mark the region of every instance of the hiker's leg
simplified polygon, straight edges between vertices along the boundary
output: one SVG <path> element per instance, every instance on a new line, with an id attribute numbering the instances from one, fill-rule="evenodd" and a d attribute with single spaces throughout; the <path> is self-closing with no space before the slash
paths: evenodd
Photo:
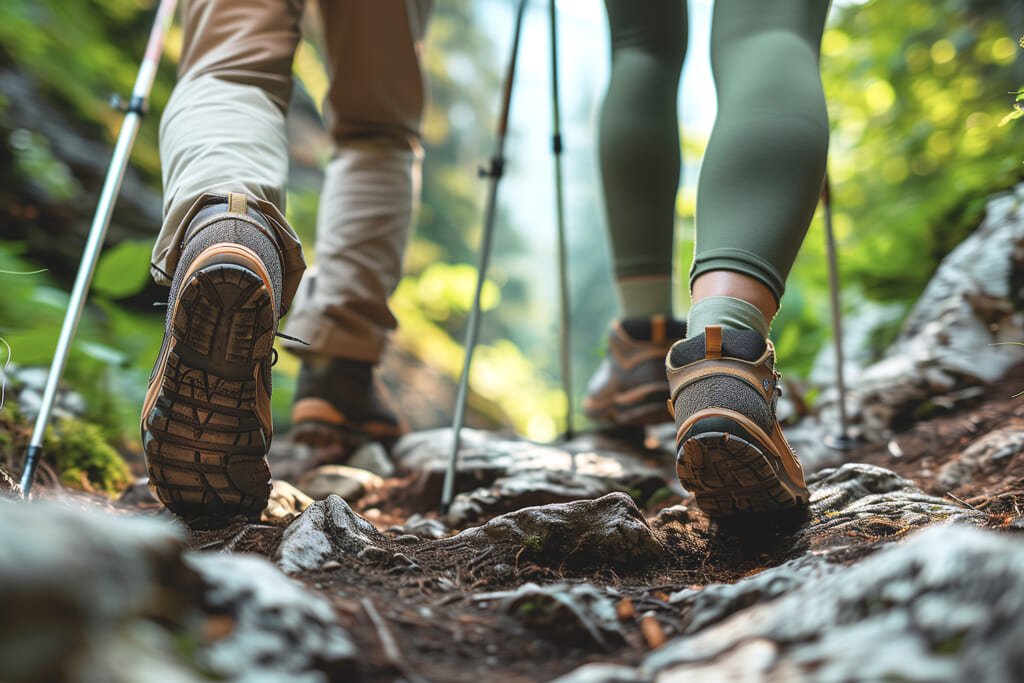
<path id="1" fill-rule="evenodd" d="M 341 462 L 365 439 L 389 444 L 406 429 L 374 377 L 374 367 L 396 322 L 386 302 L 397 285 L 401 272 L 402 258 L 419 191 L 420 150 L 419 134 L 426 89 L 419 54 L 431 3 L 425 0 L 379 2 L 320 0 L 325 25 L 330 85 L 324 108 L 333 146 L 319 205 L 316 247 L 317 266 L 304 279 L 286 330 L 288 334 L 309 342 L 309 347 L 285 344 L 302 358 L 292 410 L 293 440 L 313 446 L 313 461 L 298 465 L 303 468 L 321 461 Z"/>
<path id="2" fill-rule="evenodd" d="M 282 0 L 195 0 L 185 5 L 183 46 L 179 81 L 160 124 L 166 220 L 155 250 L 154 265 L 164 279 L 172 279 L 163 342 L 152 373 L 141 415 L 141 431 L 150 483 L 161 502 L 185 519 L 246 517 L 258 520 L 271 492 L 270 473 L 265 457 L 273 436 L 270 376 L 277 323 L 295 290 L 303 268 L 301 246 L 282 216 L 287 167 L 284 112 L 291 85 L 291 60 L 298 41 L 301 3 Z"/>
<path id="3" fill-rule="evenodd" d="M 809 496 L 801 465 L 784 437 L 775 412 L 780 389 L 773 348 L 766 338 L 789 272 L 813 214 L 824 176 L 828 137 L 827 115 L 818 67 L 819 46 L 829 0 L 717 0 L 712 21 L 711 54 L 718 95 L 718 115 L 701 170 L 698 189 L 696 255 L 690 277 L 694 300 L 689 319 L 689 338 L 674 345 L 666 360 L 677 431 L 677 471 L 681 482 L 707 514 L 714 517 L 755 516 L 807 506 Z"/>
<path id="4" fill-rule="evenodd" d="M 288 163 L 284 116 L 292 85 L 291 61 L 298 41 L 302 0 L 190 0 L 182 8 L 183 50 L 179 64 L 179 79 L 160 122 L 160 148 L 164 185 L 164 224 L 153 251 L 154 277 L 165 284 L 179 261 L 181 241 L 192 217 L 216 195 L 239 192 L 251 198 L 273 227 L 282 253 L 284 273 L 283 305 L 286 309 L 298 284 L 304 265 L 299 241 L 283 217 Z"/>
<path id="5" fill-rule="evenodd" d="M 318 215 L 315 270 L 306 276 L 285 332 L 309 342 L 310 347 L 287 346 L 291 350 L 375 363 L 397 322 L 386 304 L 400 277 L 402 257 L 419 190 L 420 149 L 419 134 L 426 89 L 419 56 L 430 3 L 422 0 L 399 2 L 341 2 L 322 0 L 320 5 L 325 27 L 330 85 L 324 107 L 327 126 L 333 142 L 332 158 L 327 167 Z"/>
<path id="6" fill-rule="evenodd" d="M 680 172 L 680 147 L 677 114 L 677 90 L 687 43 L 687 10 L 685 0 L 606 0 L 611 42 L 611 74 L 601 111 L 599 133 L 600 166 L 611 246 L 618 320 L 613 321 L 608 336 L 608 353 L 589 382 L 582 409 L 589 418 L 600 422 L 634 426 L 671 420 L 666 405 L 668 387 L 664 377 L 664 355 L 673 342 L 685 335 L 685 323 L 672 319 L 672 252 L 676 195 Z"/>
<path id="7" fill-rule="evenodd" d="M 601 172 L 620 318 L 641 318 L 672 314 L 672 266 L 675 201 L 680 175 L 680 145 L 677 112 L 678 85 L 687 45 L 687 9 L 685 0 L 605 0 L 611 36 L 611 76 L 600 113 L 599 146 Z"/>
<path id="8" fill-rule="evenodd" d="M 829 5 L 828 0 L 719 0 L 714 7 L 711 40 L 711 61 L 717 89 L 718 109 L 716 121 L 703 161 L 698 185 L 695 256 L 690 276 L 694 305 L 691 311 L 691 332 L 699 333 L 707 323 L 757 328 L 765 335 L 784 290 L 785 282 L 814 212 L 824 176 L 828 139 L 828 121 L 818 64 L 821 37 Z M 719 296 L 741 301 L 716 300 Z"/>

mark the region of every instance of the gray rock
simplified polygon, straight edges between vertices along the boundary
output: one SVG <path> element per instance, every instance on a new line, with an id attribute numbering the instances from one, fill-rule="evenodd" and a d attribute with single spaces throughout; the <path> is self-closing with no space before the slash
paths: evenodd
<path id="1" fill-rule="evenodd" d="M 462 433 L 455 489 L 464 493 L 448 522 L 457 525 L 477 521 L 485 516 L 513 510 L 525 504 L 539 504 L 599 496 L 616 491 L 633 491 L 643 500 L 664 486 L 681 490 L 672 468 L 651 466 L 634 454 L 586 439 L 580 439 L 554 447 L 465 428 Z M 452 436 L 449 428 L 410 434 L 402 438 L 393 450 L 399 468 L 419 475 L 413 486 L 423 507 L 435 505 L 440 496 L 442 483 L 448 464 Z M 536 486 L 536 496 L 531 499 L 529 490 Z"/>
<path id="2" fill-rule="evenodd" d="M 467 547 L 484 549 L 492 546 L 524 549 L 524 559 L 552 558 L 563 564 L 605 563 L 621 565 L 657 558 L 663 551 L 663 545 L 631 498 L 623 493 L 612 493 L 598 499 L 526 508 L 494 518 L 482 526 L 470 528 L 453 537 L 435 542 L 436 549 L 452 550 Z"/>
<path id="3" fill-rule="evenodd" d="M 962 522 L 981 525 L 988 520 L 988 515 L 950 500 L 926 494 L 911 482 L 884 468 L 860 464 L 848 464 L 838 468 L 826 469 L 808 477 L 810 496 L 809 522 L 801 527 L 793 534 L 791 542 L 794 548 L 805 547 L 817 552 L 826 550 L 840 552 L 848 548 L 868 549 L 874 543 L 883 543 L 898 539 L 912 530 L 938 522 Z"/>
<path id="4" fill-rule="evenodd" d="M 550 683 L 648 683 L 652 680 L 650 676 L 633 668 L 625 666 L 600 663 L 593 663 L 582 666 L 567 674 L 556 679 Z"/>
<path id="5" fill-rule="evenodd" d="M 268 561 L 255 556 L 188 553 L 178 526 L 152 519 L 105 514 L 93 509 L 41 502 L 6 505 L 0 533 L 0 614 L 15 618 L 0 619 L 0 680 L 15 683 L 61 681 L 136 683 L 210 680 L 247 681 L 276 680 L 323 681 L 325 676 L 349 673 L 355 649 L 327 602 L 284 576 Z"/>
<path id="6" fill-rule="evenodd" d="M 453 527 L 486 520 L 499 514 L 524 507 L 569 502 L 575 500 L 596 498 L 610 492 L 608 482 L 592 478 L 574 477 L 563 472 L 538 470 L 519 473 L 515 476 L 498 478 L 491 487 L 477 489 L 467 493 L 461 493 L 455 496 L 446 519 Z"/>
<path id="7" fill-rule="evenodd" d="M 381 485 L 383 481 L 380 476 L 368 471 L 351 466 L 339 465 L 323 465 L 311 470 L 303 475 L 295 485 L 315 500 L 322 500 L 331 495 L 336 495 L 346 500 L 354 501 Z"/>
<path id="8" fill-rule="evenodd" d="M 1020 304 L 1024 296 L 1019 285 L 1024 268 L 1024 202 L 1009 192 L 988 199 L 986 216 L 979 228 L 945 258 L 906 319 L 899 334 L 882 359 L 847 380 L 850 387 L 850 416 L 854 419 L 857 433 L 873 441 L 890 437 L 895 422 L 906 417 L 928 400 L 943 408 L 951 408 L 973 398 L 971 387 L 998 379 L 1013 365 L 1024 358 L 1024 346 L 1015 343 L 1024 337 L 1024 316 Z M 824 424 L 836 424 L 835 394 L 822 396 L 819 420 Z"/>
<path id="9" fill-rule="evenodd" d="M 0 539 L 0 614 L 18 617 L 0 619 L 0 681 L 95 680 L 136 680 L 118 673 L 106 656 L 111 650 L 131 649 L 122 639 L 152 620 L 180 624 L 185 616 L 185 607 L 194 594 L 193 576 L 181 567 L 182 538 L 173 527 L 153 520 L 114 516 L 47 503 L 19 503 L 5 506 Z M 155 632 L 138 633 L 153 657 L 143 656 L 152 666 L 161 666 L 177 659 L 158 629 L 155 641 L 147 638 Z M 88 661 L 91 668 L 79 669 L 78 659 Z"/>
<path id="10" fill-rule="evenodd" d="M 149 487 L 149 480 L 147 476 L 136 480 L 123 491 L 118 499 L 119 502 L 125 505 L 135 506 L 144 505 L 162 505 Z"/>
<path id="11" fill-rule="evenodd" d="M 754 605 L 773 600 L 800 587 L 808 581 L 818 579 L 840 569 L 838 565 L 829 563 L 822 555 L 807 555 L 776 567 L 771 568 L 732 584 L 711 584 L 698 589 L 688 589 L 674 593 L 670 597 L 670 603 L 688 609 L 688 615 L 683 624 L 682 633 L 687 634 L 696 633 L 738 612 Z"/>
<path id="12" fill-rule="evenodd" d="M 837 682 L 893 680 L 918 681 L 1017 681 L 1024 666 L 1024 653 L 1018 646 L 1024 636 L 1024 624 L 1018 616 L 1024 608 L 1024 539 L 953 524 L 919 532 L 906 542 L 883 550 L 853 566 L 804 575 L 804 580 L 776 599 L 755 604 L 714 625 L 674 639 L 648 656 L 635 673 L 640 680 L 670 681 L 711 680 L 748 680 Z M 615 678 L 587 678 L 594 681 L 622 680 L 624 672 L 614 671 Z"/>
<path id="13" fill-rule="evenodd" d="M 943 465 L 939 470 L 936 477 L 939 483 L 950 489 L 955 489 L 965 484 L 978 480 L 980 476 L 994 473 L 1005 467 L 1014 456 L 1024 451 L 1024 430 L 1013 427 L 1005 427 L 989 433 L 974 442 L 957 458 Z"/>
<path id="14" fill-rule="evenodd" d="M 451 529 L 440 520 L 432 517 L 426 517 L 418 513 L 412 515 L 406 520 L 404 524 L 391 527 L 387 531 L 391 533 L 409 535 L 419 538 L 434 539 L 439 539 L 451 533 Z"/>
<path id="15" fill-rule="evenodd" d="M 395 472 L 395 467 L 383 445 L 372 441 L 361 445 L 349 459 L 346 464 L 351 467 L 368 471 L 382 478 L 388 478 L 393 476 Z"/>
<path id="16" fill-rule="evenodd" d="M 476 594 L 471 597 L 476 602 L 498 602 L 500 608 L 532 628 L 558 634 L 560 638 L 584 636 L 595 645 L 606 650 L 622 642 L 622 630 L 616 615 L 615 602 L 606 589 L 600 589 L 590 584 L 554 584 L 542 586 L 532 583 L 526 583 L 515 590 Z"/>
<path id="17" fill-rule="evenodd" d="M 256 674 L 268 680 L 324 680 L 320 671 L 333 675 L 351 674 L 356 648 L 326 599 L 307 591 L 301 583 L 286 577 L 273 565 L 261 557 L 249 555 L 190 554 L 185 563 L 198 573 L 208 585 L 205 595 L 206 608 L 218 614 L 230 614 L 234 621 L 230 633 L 202 649 L 197 658 L 203 669 L 217 676 L 237 677 L 244 680 Z"/>
<path id="18" fill-rule="evenodd" d="M 332 495 L 322 501 L 318 501 L 309 506 L 285 531 L 275 554 L 275 562 L 284 572 L 293 573 L 305 570 L 311 571 L 320 569 L 328 562 L 343 564 L 358 556 L 368 547 L 386 547 L 388 543 L 384 536 L 370 522 L 356 514 L 342 498 Z"/>

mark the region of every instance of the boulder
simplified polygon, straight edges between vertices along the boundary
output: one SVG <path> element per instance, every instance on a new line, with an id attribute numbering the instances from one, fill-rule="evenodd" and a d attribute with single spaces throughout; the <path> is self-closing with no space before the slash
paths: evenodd
<path id="1" fill-rule="evenodd" d="M 0 534 L 0 618 L 0 679 L 12 683 L 62 681 L 111 681 L 124 682 L 221 680 L 234 681 L 276 680 L 315 681 L 351 674 L 356 650 L 327 601 L 286 577 L 268 561 L 256 556 L 187 552 L 183 526 L 156 519 L 107 514 L 94 509 L 40 502 L 5 505 Z"/>
<path id="2" fill-rule="evenodd" d="M 683 493 L 673 470 L 665 461 L 665 454 L 657 452 L 661 461 L 653 462 L 644 448 L 625 449 L 621 442 L 611 443 L 585 437 L 553 446 L 536 444 L 528 441 L 470 429 L 463 429 L 454 489 L 460 493 L 453 502 L 447 522 L 454 526 L 483 521 L 490 516 L 515 510 L 525 505 L 535 505 L 598 497 L 617 491 L 627 491 L 644 501 L 661 488 L 670 488 Z M 452 434 L 449 428 L 405 435 L 394 447 L 394 456 L 399 469 L 415 474 L 410 487 L 416 492 L 412 506 L 421 511 L 434 507 L 440 498 L 443 480 L 449 463 Z"/>
<path id="3" fill-rule="evenodd" d="M 1018 616 L 1024 608 L 1024 538 L 960 525 L 948 525 L 922 531 L 851 566 L 837 566 L 822 573 L 809 564 L 798 570 L 800 581 L 783 580 L 782 568 L 766 579 L 760 575 L 736 582 L 735 599 L 745 583 L 765 591 L 776 581 L 780 590 L 722 620 L 691 617 L 688 631 L 647 656 L 632 673 L 613 668 L 603 677 L 572 673 L 557 680 L 563 683 L 574 682 L 731 680 L 842 681 L 904 680 L 908 681 L 967 680 L 990 681 L 1017 680 L 1024 664 L 1024 655 L 1018 645 L 1024 635 L 1024 624 Z M 698 606 L 694 595 L 678 597 L 690 601 L 695 611 Z M 722 602 L 709 597 L 703 606 Z"/>

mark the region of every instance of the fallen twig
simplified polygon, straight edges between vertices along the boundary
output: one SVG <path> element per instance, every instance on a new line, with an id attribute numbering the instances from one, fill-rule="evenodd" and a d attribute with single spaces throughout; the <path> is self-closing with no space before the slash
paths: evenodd
<path id="1" fill-rule="evenodd" d="M 427 683 L 425 679 L 414 673 L 402 656 L 396 640 L 385 619 L 379 614 L 370 598 L 362 598 L 360 602 L 367 616 L 374 627 L 388 661 L 397 669 L 412 683 Z"/>
<path id="2" fill-rule="evenodd" d="M 950 492 L 946 492 L 945 495 L 946 496 L 963 505 L 976 511 L 980 509 L 969 503 L 958 497 Z"/>

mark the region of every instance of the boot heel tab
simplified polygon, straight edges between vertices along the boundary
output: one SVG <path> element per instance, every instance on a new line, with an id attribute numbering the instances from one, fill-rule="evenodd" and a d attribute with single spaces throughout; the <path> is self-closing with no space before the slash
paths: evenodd
<path id="1" fill-rule="evenodd" d="M 245 194 L 237 193 L 229 193 L 228 198 L 228 212 L 247 215 L 247 198 Z"/>
<path id="2" fill-rule="evenodd" d="M 722 356 L 722 327 L 718 325 L 705 327 L 705 357 L 708 359 L 720 359 Z"/>

